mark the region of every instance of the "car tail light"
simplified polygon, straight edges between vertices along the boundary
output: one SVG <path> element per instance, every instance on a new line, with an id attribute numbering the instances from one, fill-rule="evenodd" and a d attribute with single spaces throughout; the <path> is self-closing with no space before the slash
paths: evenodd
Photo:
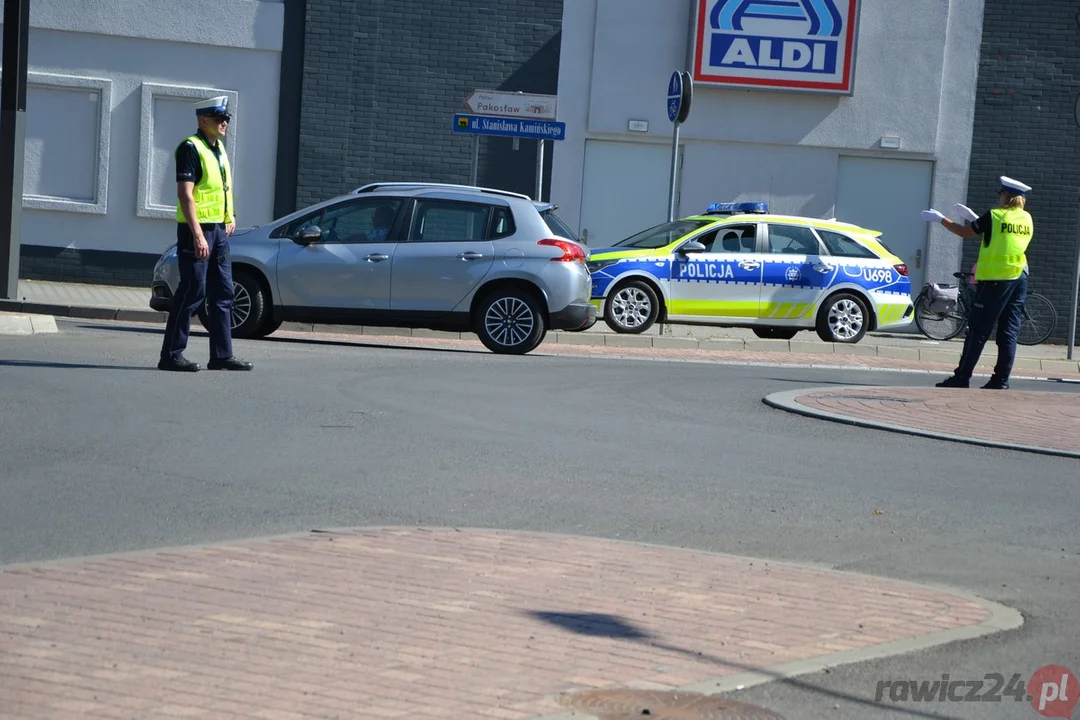
<path id="1" fill-rule="evenodd" d="M 552 258 L 552 261 L 561 262 L 576 262 L 585 263 L 586 259 L 585 253 L 581 247 L 575 243 L 570 241 L 551 238 L 538 241 L 537 245 L 558 247 L 563 253 L 563 256 Z"/>
<path id="2" fill-rule="evenodd" d="M 896 272 L 902 276 L 908 276 L 908 270 L 907 265 L 903 263 L 894 264 L 893 268 L 897 271 Z"/>

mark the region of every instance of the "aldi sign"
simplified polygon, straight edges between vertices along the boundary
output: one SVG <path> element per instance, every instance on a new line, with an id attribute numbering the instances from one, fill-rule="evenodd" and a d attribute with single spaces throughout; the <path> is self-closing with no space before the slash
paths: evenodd
<path id="1" fill-rule="evenodd" d="M 848 94 L 853 91 L 856 27 L 860 0 L 697 0 L 696 33 L 693 79 L 696 83 L 740 87 Z"/>

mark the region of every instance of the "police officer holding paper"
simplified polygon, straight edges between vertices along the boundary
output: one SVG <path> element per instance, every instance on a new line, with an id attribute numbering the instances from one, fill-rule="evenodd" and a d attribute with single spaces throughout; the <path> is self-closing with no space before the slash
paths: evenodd
<path id="1" fill-rule="evenodd" d="M 178 196 L 177 221 L 177 250 L 180 279 L 169 311 L 158 368 L 167 371 L 194 372 L 200 370 L 199 365 L 184 358 L 183 353 L 188 344 L 191 315 L 200 309 L 207 299 L 208 329 L 210 337 L 210 358 L 207 367 L 213 370 L 252 370 L 252 364 L 233 357 L 231 327 L 234 292 L 228 236 L 235 230 L 235 211 L 232 186 L 233 176 L 224 145 L 224 138 L 231 116 L 226 95 L 195 103 L 198 130 L 179 145 L 175 153 Z"/>
<path id="2" fill-rule="evenodd" d="M 979 216 L 962 204 L 955 204 L 953 210 L 971 223 L 962 224 L 952 221 L 934 209 L 922 211 L 923 218 L 929 222 L 938 222 L 961 238 L 982 237 L 976 272 L 976 296 L 968 322 L 968 330 L 959 364 L 952 376 L 938 383 L 936 387 L 967 388 L 985 344 L 995 323 L 998 327 L 997 337 L 998 357 L 993 375 L 982 389 L 1007 390 L 1014 361 L 1023 308 L 1027 293 L 1027 267 L 1026 250 L 1033 237 L 1033 219 L 1026 209 L 1026 197 L 1031 187 L 1008 177 L 1000 176 L 999 206 Z"/>

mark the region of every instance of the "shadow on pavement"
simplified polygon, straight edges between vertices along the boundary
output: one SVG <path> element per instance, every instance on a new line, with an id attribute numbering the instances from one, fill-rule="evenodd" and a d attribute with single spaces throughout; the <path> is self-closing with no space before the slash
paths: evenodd
<path id="1" fill-rule="evenodd" d="M 266 343 L 298 344 L 341 347 L 358 347 L 426 352 L 457 353 L 490 355 L 494 357 L 500 356 L 486 350 L 466 348 L 439 348 L 389 344 L 364 340 L 366 336 L 356 335 L 356 341 L 333 340 L 322 338 L 268 337 L 259 338 L 257 342 Z M 111 332 L 126 332 L 140 334 L 162 335 L 164 330 L 160 328 L 90 324 L 79 324 L 80 329 L 99 330 L 107 330 Z M 193 323 L 190 334 L 190 338 L 205 338 L 209 335 L 203 328 L 197 328 Z M 426 340 L 426 338 L 415 338 L 419 340 Z"/>
<path id="2" fill-rule="evenodd" d="M 6 360 L 0 359 L 0 366 L 21 367 L 34 367 L 68 369 L 93 369 L 116 370 L 151 370 L 158 371 L 155 365 L 140 366 L 114 365 L 68 363 L 45 361 L 19 360 Z"/>
<path id="3" fill-rule="evenodd" d="M 912 717 L 940 720 L 953 720 L 953 716 L 932 713 L 915 709 L 877 703 L 870 699 L 815 686 L 805 681 L 772 673 L 766 668 L 743 664 L 698 651 L 666 644 L 647 631 L 636 627 L 632 622 L 614 615 L 528 610 L 525 614 L 548 623 L 579 634 L 637 641 L 650 647 L 680 654 L 702 662 L 735 668 L 764 675 L 771 675 L 780 683 L 828 697 Z"/>

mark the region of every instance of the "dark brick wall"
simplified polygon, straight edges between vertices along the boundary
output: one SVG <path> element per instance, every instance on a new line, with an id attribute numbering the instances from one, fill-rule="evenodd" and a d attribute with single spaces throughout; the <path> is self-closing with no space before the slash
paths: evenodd
<path id="1" fill-rule="evenodd" d="M 20 270 L 19 277 L 23 279 L 137 287 L 150 287 L 153 268 L 160 254 L 149 254 L 112 251 L 82 250 L 54 247 L 22 245 L 20 249 Z"/>
<path id="2" fill-rule="evenodd" d="M 968 196 L 968 204 L 980 214 L 997 202 L 998 176 L 1009 175 L 1034 187 L 1027 204 L 1037 231 L 1028 252 L 1031 274 L 1030 290 L 1047 295 L 1057 310 L 1059 320 L 1054 340 L 1067 339 L 1076 246 L 1080 235 L 1080 4 L 1075 0 L 1044 0 L 1019 6 L 1005 0 L 986 0 Z M 977 259 L 977 243 L 968 241 L 963 255 L 966 268 Z"/>
<path id="3" fill-rule="evenodd" d="M 473 138 L 451 132 L 453 113 L 464 111 L 462 100 L 477 87 L 557 95 L 562 0 L 388 0 L 307 0 L 301 123 L 296 202 L 299 208 L 350 190 L 367 182 L 405 180 L 462 183 L 471 181 Z M 537 142 L 522 140 L 515 152 L 512 139 L 482 138 L 477 183 L 534 195 Z M 546 152 L 545 188 L 549 187 L 551 147 Z"/>

